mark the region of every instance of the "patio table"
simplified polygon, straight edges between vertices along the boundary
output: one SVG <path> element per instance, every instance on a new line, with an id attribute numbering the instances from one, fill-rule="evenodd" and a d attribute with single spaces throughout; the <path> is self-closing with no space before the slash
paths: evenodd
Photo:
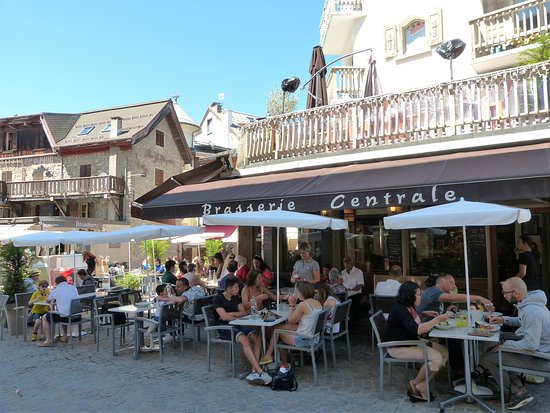
<path id="1" fill-rule="evenodd" d="M 266 350 L 265 329 L 267 327 L 271 327 L 282 323 L 287 321 L 288 315 L 288 309 L 281 309 L 275 314 L 279 314 L 279 318 L 269 321 L 264 320 L 258 315 L 254 318 L 250 315 L 233 320 L 228 323 L 231 325 L 237 325 L 253 327 L 261 327 L 262 340 L 263 352 L 264 355 Z"/>
<path id="2" fill-rule="evenodd" d="M 145 311 L 149 311 L 155 306 L 155 302 L 149 302 L 146 304 L 136 305 L 132 304 L 109 308 L 109 312 L 116 313 L 125 313 L 129 319 L 134 318 L 131 316 L 137 317 L 141 316 Z M 142 344 L 142 338 L 140 333 L 139 335 L 139 329 L 140 323 L 136 320 L 134 320 L 134 346 L 121 349 L 118 351 L 127 350 L 134 350 L 134 359 L 137 359 L 138 352 L 141 350 Z"/>

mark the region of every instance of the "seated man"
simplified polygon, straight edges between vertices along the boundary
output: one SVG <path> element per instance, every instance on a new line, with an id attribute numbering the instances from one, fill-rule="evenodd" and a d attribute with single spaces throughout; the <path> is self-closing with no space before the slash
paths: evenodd
<path id="1" fill-rule="evenodd" d="M 245 356 L 251 365 L 253 371 L 245 378 L 249 383 L 266 385 L 270 384 L 272 379 L 270 375 L 263 371 L 258 362 L 260 356 L 261 346 L 261 339 L 252 329 L 245 326 L 232 326 L 235 334 L 235 338 L 236 342 L 241 344 Z M 225 288 L 223 294 L 215 296 L 213 300 L 213 307 L 215 311 L 216 324 L 220 325 L 229 325 L 229 322 L 248 314 L 241 302 L 239 295 L 239 280 L 234 276 L 225 278 Z M 229 330 L 219 331 L 220 338 L 229 340 L 231 337 Z"/>
<path id="2" fill-rule="evenodd" d="M 417 308 L 417 313 L 426 318 L 426 320 L 430 320 L 438 314 L 445 312 L 445 304 L 460 303 L 467 303 L 467 294 L 457 294 L 453 293 L 456 287 L 455 281 L 453 276 L 449 274 L 440 274 L 435 281 L 435 285 L 430 286 L 422 293 L 420 305 Z M 449 359 L 449 363 L 453 372 L 455 377 L 459 377 L 463 376 L 464 366 L 464 361 L 462 347 L 462 341 L 455 339 L 448 339 Z M 492 305 L 491 301 L 479 295 L 470 295 L 470 302 L 474 303 L 478 302 L 484 304 Z"/>
<path id="3" fill-rule="evenodd" d="M 540 290 L 528 292 L 525 282 L 520 277 L 513 277 L 501 282 L 503 296 L 510 304 L 515 305 L 518 311 L 518 317 L 491 317 L 489 322 L 519 327 L 516 331 L 516 335 L 521 336 L 520 340 L 507 340 L 501 345 L 527 351 L 535 351 L 550 354 L 550 313 L 546 305 L 547 300 L 544 292 Z M 516 410 L 532 401 L 533 397 L 528 392 L 517 373 L 505 371 L 503 373 L 505 399 L 509 401 L 506 405 L 508 410 Z M 506 365 L 514 366 L 543 371 L 550 371 L 550 361 L 535 358 L 527 354 L 508 354 L 504 353 L 503 358 Z M 498 346 L 494 346 L 484 356 L 476 370 L 477 374 L 483 374 L 488 369 L 495 379 L 499 381 Z"/>
<path id="4" fill-rule="evenodd" d="M 376 286 L 374 291 L 374 295 L 385 296 L 389 296 L 393 297 L 398 295 L 398 291 L 401 285 L 400 280 L 402 276 L 402 271 L 400 265 L 393 265 L 390 270 L 388 274 L 388 279 L 384 281 L 378 282 Z"/>
<path id="5" fill-rule="evenodd" d="M 81 281 L 81 285 L 83 286 L 87 285 L 96 286 L 96 282 L 93 276 L 87 274 L 87 270 L 81 269 L 77 271 L 77 275 L 78 277 Z"/>
<path id="6" fill-rule="evenodd" d="M 61 275 L 55 278 L 56 289 L 52 290 L 46 300 L 46 302 L 50 303 L 55 300 L 57 311 L 62 315 L 46 313 L 43 317 L 43 330 L 47 339 L 38 346 L 42 347 L 51 347 L 51 339 L 50 323 L 53 316 L 53 322 L 68 322 L 68 317 L 70 313 L 71 305 L 71 301 L 78 298 L 78 291 L 74 285 L 69 285 L 66 278 Z M 67 333 L 67 325 L 62 325 L 62 335 L 59 340 L 63 342 L 68 342 Z"/>
<path id="7" fill-rule="evenodd" d="M 198 298 L 204 297 L 205 295 L 204 289 L 200 286 L 196 286 L 190 287 L 188 279 L 184 278 L 179 279 L 176 283 L 176 297 L 157 297 L 157 300 L 170 302 L 170 303 L 183 305 L 182 311 L 184 315 L 190 318 L 194 316 L 193 311 L 193 304 L 195 299 Z M 204 316 L 196 316 L 196 318 L 201 318 Z"/>

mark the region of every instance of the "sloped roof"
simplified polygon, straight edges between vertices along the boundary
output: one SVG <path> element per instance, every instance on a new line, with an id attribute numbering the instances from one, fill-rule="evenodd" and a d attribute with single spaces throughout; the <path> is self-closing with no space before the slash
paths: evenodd
<path id="1" fill-rule="evenodd" d="M 43 112 L 43 117 L 47 124 L 53 138 L 56 143 L 63 139 L 69 132 L 79 117 L 81 115 L 75 114 L 44 113 Z"/>
<path id="2" fill-rule="evenodd" d="M 193 126 L 194 126 L 198 129 L 200 129 L 200 127 L 183 109 L 177 102 L 174 102 L 173 105 L 180 123 L 187 124 Z"/>

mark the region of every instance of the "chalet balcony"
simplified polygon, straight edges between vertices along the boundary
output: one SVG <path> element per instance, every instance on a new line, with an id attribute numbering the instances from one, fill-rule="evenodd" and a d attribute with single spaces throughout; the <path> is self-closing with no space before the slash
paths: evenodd
<path id="1" fill-rule="evenodd" d="M 242 127 L 242 145 L 246 147 L 238 164 L 247 167 L 268 165 L 272 168 L 282 168 L 286 161 L 298 161 L 302 164 L 309 159 L 318 158 L 325 164 L 336 161 L 326 156 L 353 154 L 363 160 L 369 159 L 378 160 L 393 156 L 413 156 L 423 151 L 437 152 L 484 146 L 508 144 L 524 142 L 528 139 L 541 139 L 539 135 L 526 134 L 530 130 L 541 130 L 533 126 L 549 123 L 549 78 L 550 62 L 516 68 L 397 94 L 386 94 L 273 117 Z"/>
<path id="2" fill-rule="evenodd" d="M 549 31 L 550 25 L 550 1 L 532 0 L 491 12 L 471 21 L 470 25 L 472 34 L 473 58 L 472 64 L 478 73 L 483 73 L 514 66 L 517 62 L 518 55 L 523 51 L 535 47 L 536 38 L 541 34 Z"/>
<path id="3" fill-rule="evenodd" d="M 320 43 L 326 55 L 345 54 L 351 52 L 352 38 L 353 20 L 366 16 L 366 0 L 325 0 L 325 2 L 321 18 L 320 27 Z"/>
<path id="4" fill-rule="evenodd" d="M 9 201 L 26 200 L 43 200 L 52 197 L 64 197 L 68 198 L 91 197 L 101 197 L 105 195 L 112 195 L 123 196 L 125 187 L 124 179 L 113 176 L 94 176 L 92 177 L 85 177 L 62 179 L 29 181 L 23 182 L 7 182 L 7 196 Z"/>

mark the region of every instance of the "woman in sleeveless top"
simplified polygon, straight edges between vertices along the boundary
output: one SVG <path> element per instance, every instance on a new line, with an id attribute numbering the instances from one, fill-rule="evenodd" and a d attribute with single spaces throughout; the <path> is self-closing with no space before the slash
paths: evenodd
<path id="1" fill-rule="evenodd" d="M 333 324 L 332 320 L 333 320 L 336 309 L 336 305 L 340 303 L 339 299 L 336 296 L 330 287 L 326 283 L 321 282 L 314 284 L 315 297 L 322 305 L 323 309 L 328 310 L 327 321 L 326 319 L 325 329 L 326 333 L 331 333 L 329 332 L 338 333 L 339 331 L 339 323 Z"/>
<path id="2" fill-rule="evenodd" d="M 289 307 L 288 323 L 278 326 L 279 329 L 293 330 L 298 332 L 302 335 L 297 336 L 286 334 L 281 334 L 278 339 L 287 344 L 295 346 L 308 346 L 312 340 L 317 342 L 320 337 L 313 337 L 317 315 L 322 310 L 322 306 L 314 297 L 315 291 L 313 285 L 307 282 L 298 282 L 295 286 L 297 296 L 292 296 L 288 297 Z M 273 362 L 273 355 L 275 343 L 273 335 L 267 351 L 260 361 L 260 364 L 268 364 Z M 280 367 L 288 369 L 287 352 L 284 348 L 280 350 L 281 363 Z M 300 303 L 296 305 L 298 298 Z"/>

